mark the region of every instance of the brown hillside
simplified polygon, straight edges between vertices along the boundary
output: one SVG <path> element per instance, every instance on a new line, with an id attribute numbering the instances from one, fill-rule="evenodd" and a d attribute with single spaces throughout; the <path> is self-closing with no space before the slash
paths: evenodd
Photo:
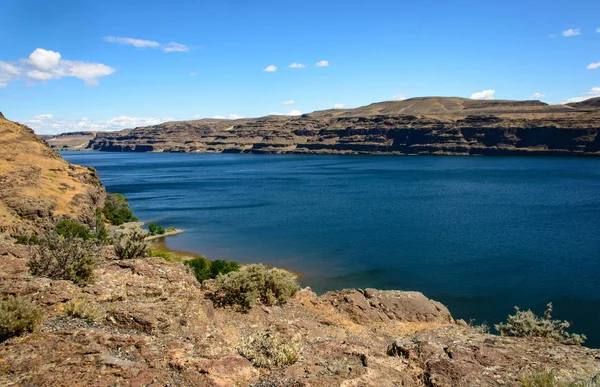
<path id="1" fill-rule="evenodd" d="M 14 235 L 30 232 L 37 232 L 62 217 L 70 217 L 85 223 L 92 223 L 95 209 L 103 203 L 105 193 L 95 169 L 70 164 L 63 159 L 42 140 L 36 136 L 30 128 L 8 120 L 0 113 L 0 232 L 7 232 Z"/>

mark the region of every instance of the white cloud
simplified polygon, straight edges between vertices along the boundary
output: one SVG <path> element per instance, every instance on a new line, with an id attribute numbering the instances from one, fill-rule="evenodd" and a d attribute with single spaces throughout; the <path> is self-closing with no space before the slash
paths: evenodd
<path id="1" fill-rule="evenodd" d="M 273 72 L 277 71 L 277 66 L 273 65 L 271 65 L 267 66 L 264 70 L 266 72 Z"/>
<path id="2" fill-rule="evenodd" d="M 197 75 L 196 72 L 190 72 L 189 75 L 190 76 L 192 77 Z"/>
<path id="3" fill-rule="evenodd" d="M 343 109 L 346 105 L 344 104 L 334 104 L 334 109 Z"/>
<path id="4" fill-rule="evenodd" d="M 562 32 L 562 35 L 565 37 L 571 37 L 581 35 L 580 29 L 578 28 L 574 29 L 569 29 Z"/>
<path id="5" fill-rule="evenodd" d="M 301 69 L 306 67 L 307 66 L 301 63 L 293 63 L 289 65 L 289 68 Z"/>
<path id="6" fill-rule="evenodd" d="M 329 62 L 326 60 L 322 60 L 318 62 L 314 65 L 317 67 L 327 67 L 329 66 Z"/>
<path id="7" fill-rule="evenodd" d="M 100 63 L 93 63 L 63 59 L 60 53 L 40 48 L 36 48 L 27 59 L 20 59 L 17 65 L 13 65 L 0 61 L 0 87 L 6 87 L 9 81 L 13 81 L 22 76 L 29 80 L 46 81 L 53 79 L 60 79 L 64 77 L 74 77 L 82 80 L 88 85 L 97 85 L 99 78 L 112 74 L 116 69 Z"/>
<path id="8" fill-rule="evenodd" d="M 400 93 L 400 94 L 394 96 L 393 99 L 395 101 L 401 101 L 406 99 L 406 97 L 404 93 Z"/>
<path id="9" fill-rule="evenodd" d="M 171 42 L 164 45 L 162 45 L 162 49 L 165 53 L 176 52 L 187 52 L 189 51 L 189 47 L 183 44 L 178 43 L 174 42 Z"/>
<path id="10" fill-rule="evenodd" d="M 216 115 L 211 118 L 215 119 L 223 119 L 227 118 L 224 116 Z"/>
<path id="11" fill-rule="evenodd" d="M 532 97 L 536 98 L 540 98 L 545 97 L 545 94 L 537 92 L 535 93 L 534 93 Z"/>
<path id="12" fill-rule="evenodd" d="M 162 44 L 156 41 L 123 37 L 107 36 L 102 39 L 106 42 L 132 46 L 138 48 L 151 48 L 160 49 L 166 53 L 175 52 L 189 52 L 189 47 L 183 44 L 173 42 Z"/>
<path id="13" fill-rule="evenodd" d="M 587 66 L 587 69 L 594 70 L 600 68 L 600 62 L 594 62 L 596 63 L 592 63 Z"/>
<path id="14" fill-rule="evenodd" d="M 596 31 L 596 33 L 600 33 L 600 28 L 597 28 Z"/>
<path id="15" fill-rule="evenodd" d="M 7 87 L 9 81 L 16 79 L 20 75 L 21 71 L 18 67 L 2 61 L 0 61 L 0 88 Z"/>
<path id="16" fill-rule="evenodd" d="M 232 120 L 244 118 L 243 116 L 238 115 L 234 114 L 230 114 L 227 118 Z"/>
<path id="17" fill-rule="evenodd" d="M 576 97 L 570 98 L 563 102 L 563 104 L 581 102 L 588 99 L 593 98 L 600 97 L 600 87 L 593 87 L 590 91 L 585 94 L 587 95 Z"/>
<path id="18" fill-rule="evenodd" d="M 115 43 L 123 45 L 130 45 L 139 48 L 144 48 L 148 47 L 152 48 L 156 48 L 160 47 L 160 43 L 156 41 L 147 40 L 131 38 L 123 37 L 107 36 L 102 39 L 106 42 Z"/>
<path id="19" fill-rule="evenodd" d="M 203 117 L 201 115 L 197 114 L 194 116 L 194 119 L 200 119 Z"/>
<path id="20" fill-rule="evenodd" d="M 495 90 L 485 90 L 483 91 L 474 93 L 471 97 L 472 99 L 481 100 L 494 100 Z"/>
<path id="21" fill-rule="evenodd" d="M 276 112 L 272 112 L 268 114 L 270 115 L 278 115 L 283 116 L 281 115 L 290 116 L 298 116 L 302 114 L 300 110 L 295 109 L 287 113 Z"/>
<path id="22" fill-rule="evenodd" d="M 61 54 L 50 50 L 46 50 L 41 48 L 38 48 L 32 52 L 29 57 L 29 63 L 34 67 L 38 69 L 43 71 L 47 71 L 51 70 L 56 67 L 59 63 L 61 58 Z"/>
<path id="23" fill-rule="evenodd" d="M 173 120 L 171 117 L 158 118 L 148 118 L 140 117 L 120 116 L 107 120 L 92 120 L 87 118 L 75 119 L 68 119 L 56 117 L 52 114 L 42 114 L 33 117 L 23 123 L 31 127 L 37 134 L 55 134 L 78 131 L 111 131 L 144 126 L 154 125 Z"/>
<path id="24" fill-rule="evenodd" d="M 286 100 L 288 101 L 283 101 L 282 104 L 285 105 L 294 105 L 295 103 L 295 101 L 293 100 Z"/>

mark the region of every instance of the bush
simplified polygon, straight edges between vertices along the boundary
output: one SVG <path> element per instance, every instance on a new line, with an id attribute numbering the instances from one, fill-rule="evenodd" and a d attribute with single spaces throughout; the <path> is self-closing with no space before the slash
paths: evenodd
<path id="1" fill-rule="evenodd" d="M 30 234 L 32 235 L 22 235 L 17 237 L 16 242 L 17 244 L 28 245 L 37 245 L 39 244 L 39 240 L 37 236 L 34 234 Z"/>
<path id="2" fill-rule="evenodd" d="M 554 369 L 550 369 L 548 370 L 541 370 L 525 372 L 519 376 L 519 384 L 523 387 L 591 387 L 600 385 L 600 374 L 593 377 L 591 379 L 568 382 L 559 381 L 556 377 Z"/>
<path id="3" fill-rule="evenodd" d="M 167 232 L 172 232 L 177 230 L 173 227 L 169 227 L 167 230 Z"/>
<path id="4" fill-rule="evenodd" d="M 159 225 L 156 230 L 157 234 L 161 235 L 165 233 L 165 228 L 163 226 Z"/>
<path id="5" fill-rule="evenodd" d="M 64 305 L 63 312 L 68 316 L 81 318 L 86 320 L 92 322 L 99 319 L 101 314 L 98 305 L 92 301 L 88 298 L 84 296 L 70 301 Z"/>
<path id="6" fill-rule="evenodd" d="M 97 261 L 99 257 L 100 246 L 93 241 L 76 238 L 59 236 L 56 232 L 50 232 L 46 236 L 35 249 L 27 264 L 32 274 L 35 276 L 45 277 L 58 280 L 69 280 L 79 285 L 83 285 L 92 282 L 93 278 L 93 271 L 97 265 Z"/>
<path id="7" fill-rule="evenodd" d="M 299 285 L 294 275 L 290 272 L 275 268 L 268 270 L 264 265 L 249 265 L 241 270 L 219 275 L 215 284 L 215 291 L 213 295 L 213 300 L 217 306 L 237 305 L 242 312 L 246 312 L 258 301 L 268 306 L 286 303 L 299 289 Z"/>
<path id="8" fill-rule="evenodd" d="M 184 264 L 190 267 L 193 271 L 196 278 L 200 283 L 205 280 L 217 278 L 218 274 L 226 274 L 234 271 L 238 271 L 240 267 L 238 263 L 234 261 L 229 262 L 222 260 L 209 261 L 201 257 L 194 259 L 185 261 Z"/>
<path id="9" fill-rule="evenodd" d="M 150 235 L 154 235 L 156 234 L 156 230 L 157 228 L 156 224 L 152 223 L 154 224 L 149 224 L 148 228 L 149 230 Z"/>
<path id="10" fill-rule="evenodd" d="M 84 240 L 90 239 L 94 237 L 91 233 L 88 227 L 78 222 L 68 219 L 63 219 L 57 223 L 55 227 L 55 231 L 61 236 L 65 237 L 80 238 Z"/>
<path id="11" fill-rule="evenodd" d="M 566 321 L 556 320 L 551 320 L 551 314 L 553 309 L 552 303 L 548 303 L 543 318 L 537 317 L 531 310 L 523 311 L 515 306 L 516 314 L 507 316 L 507 323 L 503 324 L 502 323 L 495 325 L 496 330 L 503 336 L 530 337 L 540 337 L 549 338 L 564 344 L 576 345 L 580 345 L 588 338 L 584 335 L 572 334 L 565 331 L 570 327 L 570 323 Z"/>
<path id="12" fill-rule="evenodd" d="M 109 242 L 108 237 L 108 232 L 102 218 L 102 214 L 100 210 L 98 210 L 96 214 L 93 237 L 102 242 L 103 244 L 107 244 Z"/>
<path id="13" fill-rule="evenodd" d="M 41 322 L 43 315 L 43 310 L 35 304 L 20 298 L 12 296 L 4 300 L 0 301 L 0 341 L 3 341 L 11 337 L 19 335 L 25 332 L 33 331 Z"/>
<path id="14" fill-rule="evenodd" d="M 148 244 L 144 241 L 148 234 L 140 228 L 136 228 L 120 236 L 114 246 L 114 251 L 119 259 L 130 259 L 143 258 L 148 256 Z"/>
<path id="15" fill-rule="evenodd" d="M 131 208 L 130 210 L 129 206 L 128 201 L 122 194 L 114 193 L 109 193 L 106 198 L 103 213 L 106 218 L 111 224 L 116 225 L 121 225 L 126 222 L 130 222 L 139 220 L 132 214 Z"/>
<path id="16" fill-rule="evenodd" d="M 255 366 L 268 368 L 277 367 L 293 364 L 299 359 L 301 351 L 301 345 L 298 343 L 283 339 L 280 335 L 267 331 L 241 339 L 238 348 L 239 354 L 252 362 Z"/>

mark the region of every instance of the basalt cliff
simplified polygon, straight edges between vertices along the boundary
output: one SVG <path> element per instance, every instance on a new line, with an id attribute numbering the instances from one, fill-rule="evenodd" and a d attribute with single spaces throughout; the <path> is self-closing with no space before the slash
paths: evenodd
<path id="1" fill-rule="evenodd" d="M 158 125 L 112 132 L 66 134 L 48 138 L 49 144 L 58 149 L 87 149 L 105 151 L 165 152 L 277 153 L 318 154 L 415 154 L 440 155 L 600 155 L 600 98 L 564 105 L 550 105 L 537 101 L 483 101 L 458 98 L 427 97 L 398 101 L 377 103 L 355 109 L 340 109 L 320 111 L 295 117 L 273 116 L 251 119 L 227 120 L 204 119 L 189 121 L 168 122 Z"/>
<path id="2" fill-rule="evenodd" d="M 66 217 L 75 219 L 83 223 L 93 224 L 96 209 L 101 207 L 106 193 L 98 175 L 94 169 L 71 164 L 62 159 L 59 154 L 33 133 L 30 128 L 8 120 L 0 113 L 0 233 L 4 232 L 14 235 L 20 235 L 28 233 L 38 233 L 47 228 L 58 220 Z"/>

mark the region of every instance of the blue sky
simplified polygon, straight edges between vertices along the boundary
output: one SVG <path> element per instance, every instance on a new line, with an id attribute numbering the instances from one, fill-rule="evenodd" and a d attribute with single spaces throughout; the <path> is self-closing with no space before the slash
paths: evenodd
<path id="1" fill-rule="evenodd" d="M 80 130 L 107 130 L 161 122 L 165 120 L 219 117 L 255 117 L 272 113 L 295 114 L 342 106 L 354 107 L 385 100 L 435 95 L 503 99 L 540 99 L 551 104 L 600 95 L 600 2 L 590 0 L 565 2 L 551 1 L 340 1 L 168 1 L 0 0 L 0 110 L 10 119 L 25 123 L 41 134 Z M 305 65 L 300 68 L 289 68 L 294 63 Z M 264 71 L 274 65 L 277 71 Z"/>

